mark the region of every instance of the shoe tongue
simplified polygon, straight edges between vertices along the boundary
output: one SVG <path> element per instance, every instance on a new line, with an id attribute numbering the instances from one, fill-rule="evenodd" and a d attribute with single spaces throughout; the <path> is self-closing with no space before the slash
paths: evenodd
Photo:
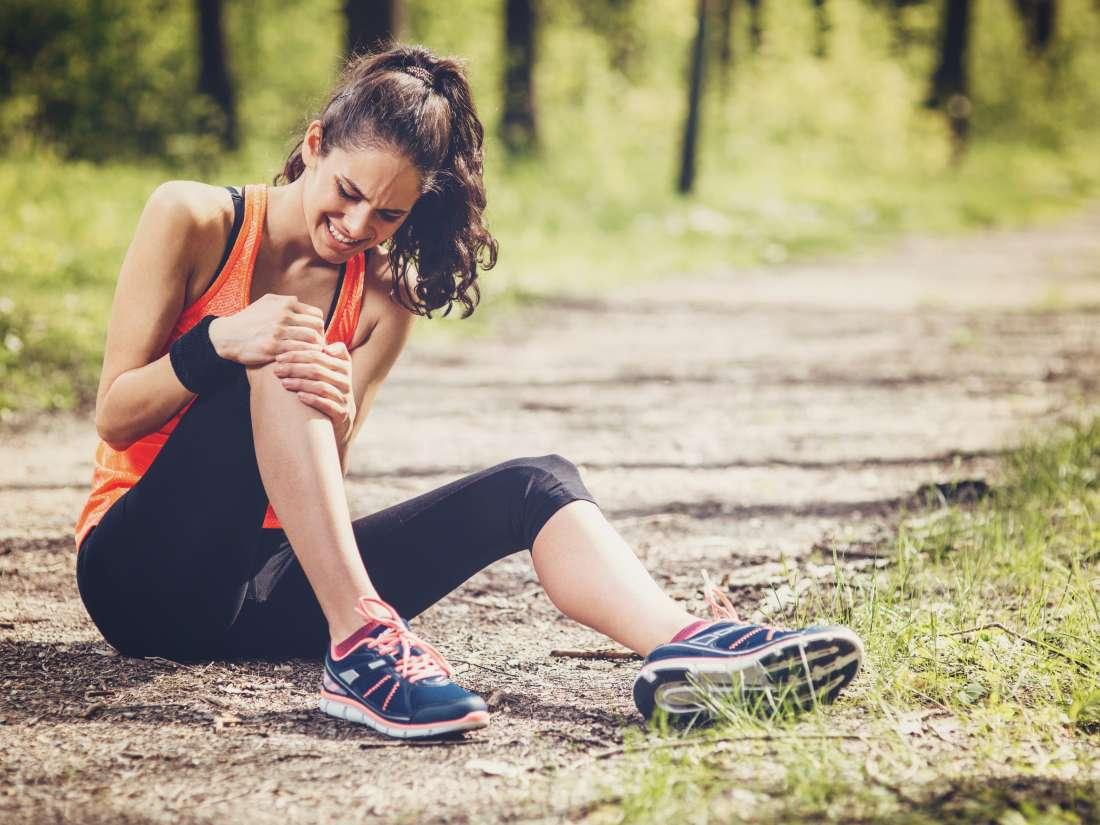
<path id="1" fill-rule="evenodd" d="M 376 621 L 365 624 L 345 639 L 333 645 L 333 651 L 336 658 L 344 658 L 362 644 L 366 639 L 378 637 L 386 628 Z"/>
<path id="2" fill-rule="evenodd" d="M 715 621 L 699 619 L 681 629 L 670 641 L 670 643 L 675 643 L 689 639 L 712 626 Z"/>

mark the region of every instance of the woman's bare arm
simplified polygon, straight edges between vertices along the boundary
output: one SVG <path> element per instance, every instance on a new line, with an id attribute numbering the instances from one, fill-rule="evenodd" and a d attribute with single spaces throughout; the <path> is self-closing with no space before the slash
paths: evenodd
<path id="1" fill-rule="evenodd" d="M 194 270 L 196 250 L 204 249 L 225 231 L 221 205 L 204 192 L 204 185 L 185 182 L 169 182 L 158 187 L 148 199 L 120 272 L 109 321 L 103 366 L 97 396 L 95 423 L 100 437 L 115 449 L 124 449 L 142 436 L 157 429 L 195 396 L 178 381 L 167 355 L 157 356 L 164 348 L 173 327 L 185 305 L 188 282 Z"/>
<path id="2" fill-rule="evenodd" d="M 366 341 L 351 351 L 352 371 L 352 388 L 356 403 L 356 416 L 345 440 L 337 445 L 343 471 L 347 474 L 347 451 L 366 418 L 381 385 L 402 351 L 410 333 L 415 316 L 401 308 L 395 308 L 379 321 Z"/>

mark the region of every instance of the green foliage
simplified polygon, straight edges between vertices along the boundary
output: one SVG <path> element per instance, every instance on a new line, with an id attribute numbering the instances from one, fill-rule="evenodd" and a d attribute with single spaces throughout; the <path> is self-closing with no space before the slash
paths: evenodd
<path id="1" fill-rule="evenodd" d="M 506 308 L 551 292 L 619 289 L 639 278 L 765 264 L 871 244 L 908 232 L 943 232 L 1040 220 L 1063 213 L 1100 192 L 1100 18 L 1089 0 L 1062 0 L 1058 37 L 1048 59 L 1028 55 L 1012 0 L 984 0 L 977 4 L 972 69 L 975 104 L 973 142 L 961 165 L 954 167 L 943 116 L 920 107 L 933 61 L 937 3 L 924 3 L 899 10 L 908 46 L 901 48 L 885 4 L 831 0 L 828 58 L 815 58 L 812 3 L 765 4 L 765 44 L 755 55 L 748 48 L 748 14 L 736 17 L 733 65 L 725 95 L 712 69 L 705 102 L 697 193 L 685 200 L 672 193 L 686 94 L 686 67 L 695 7 L 680 0 L 619 0 L 544 4 L 537 79 L 542 154 L 509 164 L 494 135 L 501 102 L 502 3 L 497 0 L 468 0 L 447 4 L 407 0 L 407 38 L 465 58 L 487 134 L 486 165 L 490 226 L 501 241 L 501 264 L 484 277 L 486 301 L 470 321 L 425 323 L 422 334 L 471 334 Z M 0 189 L 9 205 L 0 215 L 7 253 L 0 261 L 0 295 L 17 301 L 19 352 L 5 351 L 0 411 L 69 408 L 91 401 L 112 286 L 142 203 L 157 183 L 181 176 L 228 184 L 271 180 L 292 142 L 324 101 L 342 56 L 341 4 L 261 0 L 225 5 L 230 68 L 237 82 L 242 148 L 235 156 L 216 154 L 214 137 L 197 130 L 207 114 L 191 109 L 196 76 L 193 8 L 181 0 L 78 0 L 74 3 L 13 1 L 0 7 L 0 133 L 9 149 L 0 161 Z M 117 152 L 154 152 L 145 161 L 105 160 L 97 166 L 67 161 L 71 156 L 110 158 Z"/>
<path id="2" fill-rule="evenodd" d="M 100 160 L 137 155 L 187 159 L 216 150 L 217 143 L 196 134 L 197 124 L 214 116 L 210 105 L 195 95 L 195 49 L 189 35 L 196 29 L 188 4 L 158 0 L 13 0 L 0 5 L 0 87 L 6 99 L 0 107 L 0 137 L 19 152 L 45 143 L 66 157 Z"/>
<path id="3" fill-rule="evenodd" d="M 881 574 L 838 580 L 834 589 L 802 600 L 789 622 L 846 621 L 862 633 L 868 652 L 864 670 L 840 704 L 801 719 L 761 717 L 733 705 L 721 709 L 724 725 L 675 740 L 676 750 L 647 752 L 645 737 L 631 740 L 639 755 L 611 787 L 602 810 L 606 822 L 691 822 L 886 821 L 922 823 L 971 821 L 1081 823 L 1100 815 L 1100 782 L 1094 770 L 1100 731 L 1100 663 L 1098 583 L 1100 576 L 1100 419 L 1093 419 L 1021 448 L 1006 459 L 1003 478 L 992 497 L 978 505 L 915 513 L 904 521 L 897 535 L 893 566 Z M 668 730 L 653 732 L 667 742 Z"/>

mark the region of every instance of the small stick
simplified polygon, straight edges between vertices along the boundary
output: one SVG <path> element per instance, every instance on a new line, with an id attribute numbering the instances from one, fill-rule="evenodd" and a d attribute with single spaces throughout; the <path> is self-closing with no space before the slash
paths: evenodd
<path id="1" fill-rule="evenodd" d="M 386 742 L 364 742 L 359 744 L 358 748 L 363 750 L 372 749 L 388 748 L 435 747 L 447 747 L 469 745 L 476 744 L 475 740 L 463 740 L 445 740 L 421 742 L 408 741 Z"/>
<path id="2" fill-rule="evenodd" d="M 862 741 L 878 738 L 857 734 L 827 734 L 781 735 L 768 734 L 750 735 L 743 734 L 726 736 L 704 741 L 690 740 L 679 740 L 659 742 L 633 747 L 622 746 L 591 754 L 590 759 L 599 760 L 629 753 L 697 746 L 705 746 L 713 743 L 731 741 L 796 741 L 819 740 L 853 740 Z"/>
<path id="3" fill-rule="evenodd" d="M 550 657 L 583 659 L 592 660 L 641 660 L 641 656 L 631 651 L 610 649 L 588 650 L 564 649 L 555 649 L 550 652 Z"/>
<path id="4" fill-rule="evenodd" d="M 143 660 L 177 669 L 185 666 L 180 663 L 160 656 L 146 656 Z"/>
<path id="5" fill-rule="evenodd" d="M 448 657 L 450 661 L 468 665 L 513 678 L 523 679 L 523 677 L 517 674 L 501 670 L 475 662 L 467 660 L 452 657 Z"/>
<path id="6" fill-rule="evenodd" d="M 1012 630 L 1000 622 L 992 622 L 971 628 L 947 633 L 939 634 L 945 636 L 956 636 L 969 634 L 989 629 L 998 629 L 1019 640 L 1038 648 L 1043 649 L 1067 660 L 1086 672 L 1092 672 L 1093 668 L 1089 664 L 1078 659 L 1047 643 L 1020 634 Z"/>

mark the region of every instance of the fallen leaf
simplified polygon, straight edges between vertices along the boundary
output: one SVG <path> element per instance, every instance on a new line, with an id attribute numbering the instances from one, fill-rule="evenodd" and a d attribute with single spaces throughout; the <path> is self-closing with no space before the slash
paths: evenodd
<path id="1" fill-rule="evenodd" d="M 241 717 L 231 714 L 221 714 L 214 717 L 215 732 L 219 732 L 228 727 L 239 725 L 242 723 Z"/>
<path id="2" fill-rule="evenodd" d="M 479 759 L 471 759 L 466 764 L 466 768 L 475 771 L 479 771 L 485 775 L 507 777 L 517 776 L 521 773 L 521 769 L 511 763 L 497 760 Z"/>
<path id="3" fill-rule="evenodd" d="M 925 728 L 924 719 L 927 714 L 922 711 L 917 712 L 901 714 L 895 727 L 896 732 L 902 736 L 911 735 L 919 735 L 925 732 Z"/>

